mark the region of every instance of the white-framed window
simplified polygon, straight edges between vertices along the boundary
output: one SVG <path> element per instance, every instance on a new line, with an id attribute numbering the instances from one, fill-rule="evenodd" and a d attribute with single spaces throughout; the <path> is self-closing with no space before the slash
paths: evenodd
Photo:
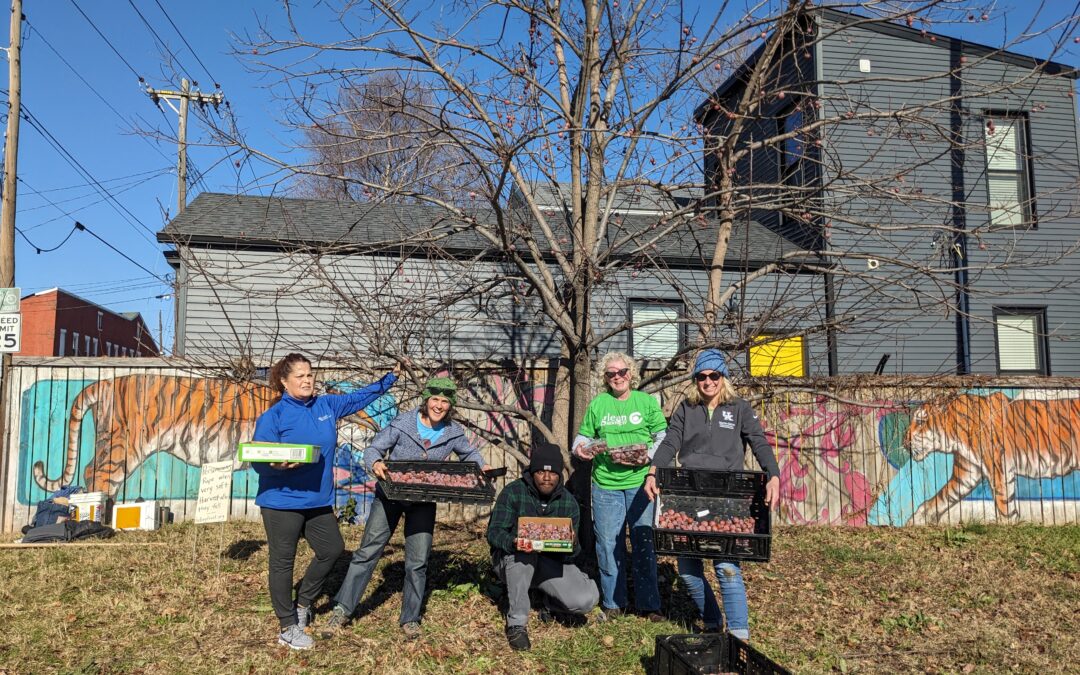
<path id="1" fill-rule="evenodd" d="M 99 355 L 99 339 L 95 337 L 94 339 L 93 337 L 93 353 L 94 357 Z"/>
<path id="2" fill-rule="evenodd" d="M 628 352 L 635 357 L 649 359 L 670 358 L 679 352 L 686 345 L 684 325 L 678 321 L 684 316 L 683 302 L 654 299 L 632 299 L 627 302 L 631 328 L 628 332 Z"/>
<path id="3" fill-rule="evenodd" d="M 91 336 L 87 335 L 83 337 L 85 341 L 84 351 L 84 355 L 89 356 L 91 355 Z"/>
<path id="4" fill-rule="evenodd" d="M 106 341 L 105 345 L 105 352 L 106 356 L 113 356 L 113 345 L 110 341 Z"/>
<path id="5" fill-rule="evenodd" d="M 79 356 L 80 336 L 79 332 L 73 332 L 72 349 L 72 356 Z"/>
<path id="6" fill-rule="evenodd" d="M 994 227 L 1026 227 L 1035 225 L 1033 199 L 1033 187 L 1029 170 L 1030 159 L 1027 118 L 1019 115 L 986 115 L 984 125 L 984 134 L 986 150 L 986 178 L 990 224 Z"/>
<path id="7" fill-rule="evenodd" d="M 103 312 L 98 310 L 97 315 L 97 331 L 102 331 L 103 327 Z"/>
<path id="8" fill-rule="evenodd" d="M 998 374 L 1031 374 L 1050 375 L 1049 350 L 1046 326 L 1046 309 L 1039 307 L 997 307 L 993 309 L 998 370 Z"/>
<path id="9" fill-rule="evenodd" d="M 63 328 L 59 329 L 58 350 L 58 356 L 66 356 L 67 330 Z"/>

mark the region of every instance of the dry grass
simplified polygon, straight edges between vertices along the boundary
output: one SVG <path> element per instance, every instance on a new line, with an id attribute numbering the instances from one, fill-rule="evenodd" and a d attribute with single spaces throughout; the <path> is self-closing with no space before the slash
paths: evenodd
<path id="1" fill-rule="evenodd" d="M 218 526 L 204 526 L 192 565 L 194 525 L 173 526 L 155 533 L 125 533 L 122 539 L 166 542 L 166 547 L 0 550 L 0 673 L 434 672 L 517 673 L 538 672 L 634 672 L 649 664 L 655 634 L 683 632 L 693 613 L 674 578 L 670 559 L 662 562 L 665 602 L 674 621 L 654 625 L 632 617 L 578 628 L 532 625 L 533 651 L 524 655 L 508 651 L 498 609 L 489 597 L 487 550 L 478 532 L 442 526 L 437 533 L 429 586 L 432 590 L 424 622 L 425 637 L 414 643 L 401 642 L 397 626 L 402 568 L 400 538 L 394 541 L 372 583 L 362 617 L 346 634 L 301 654 L 276 647 L 276 624 L 265 587 L 266 547 L 259 523 L 227 524 L 221 571 L 217 573 Z M 746 566 L 755 645 L 797 672 L 1066 672 L 1080 661 L 1080 527 L 972 527 L 960 530 L 789 528 L 778 533 L 771 564 Z M 348 546 L 358 543 L 359 527 L 344 530 Z M 336 587 L 348 558 L 344 557 L 328 587 Z"/>

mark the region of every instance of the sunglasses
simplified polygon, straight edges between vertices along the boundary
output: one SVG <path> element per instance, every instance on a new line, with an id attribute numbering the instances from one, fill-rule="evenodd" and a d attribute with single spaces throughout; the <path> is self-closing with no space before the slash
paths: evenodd
<path id="1" fill-rule="evenodd" d="M 710 380 L 714 382 L 719 380 L 724 376 L 720 373 L 714 371 L 709 373 L 697 373 L 694 377 L 697 382 L 705 382 L 706 380 Z"/>
<path id="2" fill-rule="evenodd" d="M 439 396 L 443 397 L 448 398 L 452 396 L 456 393 L 456 389 L 432 388 L 427 389 L 431 396 Z"/>
<path id="3" fill-rule="evenodd" d="M 605 371 L 604 375 L 606 379 L 610 380 L 616 377 L 624 378 L 628 376 L 630 369 L 628 368 L 624 368 L 622 369 L 609 371 Z"/>

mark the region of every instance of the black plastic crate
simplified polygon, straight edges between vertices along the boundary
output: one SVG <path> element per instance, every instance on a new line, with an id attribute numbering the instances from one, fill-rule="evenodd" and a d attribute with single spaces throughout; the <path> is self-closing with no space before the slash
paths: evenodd
<path id="1" fill-rule="evenodd" d="M 491 480 L 481 472 L 476 462 L 397 461 L 386 461 L 386 467 L 389 472 L 436 472 L 457 476 L 474 476 L 477 480 L 476 487 L 459 487 L 395 482 L 391 480 L 379 480 L 378 484 L 386 497 L 396 501 L 457 503 L 490 505 L 495 499 L 495 489 Z"/>
<path id="2" fill-rule="evenodd" d="M 652 671 L 653 675 L 700 675 L 724 673 L 739 673 L 745 675 L 790 675 L 790 671 L 780 666 L 743 641 L 729 634 L 711 633 L 710 634 L 657 636 Z"/>
<path id="3" fill-rule="evenodd" d="M 657 482 L 661 492 L 654 512 L 654 545 L 657 553 L 692 557 L 767 562 L 771 553 L 771 513 L 765 502 L 766 473 L 753 471 L 722 472 L 684 469 L 658 469 Z M 676 513 L 683 520 L 677 524 L 671 522 L 671 513 Z"/>

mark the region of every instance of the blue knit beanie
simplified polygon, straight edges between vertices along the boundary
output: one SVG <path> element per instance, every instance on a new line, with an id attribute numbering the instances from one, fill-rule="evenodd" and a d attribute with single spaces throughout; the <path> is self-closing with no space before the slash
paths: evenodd
<path id="1" fill-rule="evenodd" d="M 721 374 L 726 378 L 729 377 L 729 373 L 724 356 L 718 349 L 707 349 L 699 353 L 694 366 L 693 375 L 706 371 L 712 370 Z"/>

